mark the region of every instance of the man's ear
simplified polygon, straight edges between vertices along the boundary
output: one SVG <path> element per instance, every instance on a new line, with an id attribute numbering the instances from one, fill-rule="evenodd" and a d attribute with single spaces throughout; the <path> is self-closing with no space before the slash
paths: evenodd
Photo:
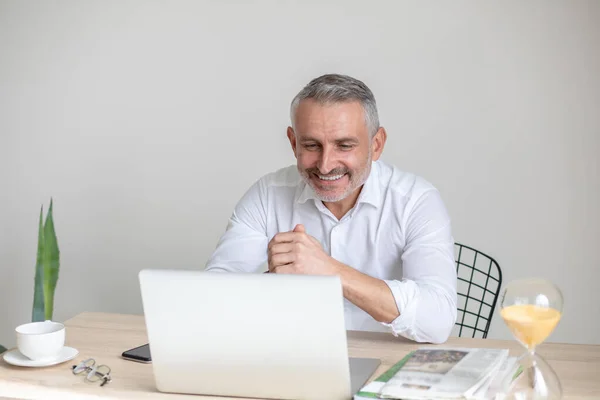
<path id="1" fill-rule="evenodd" d="M 294 156 L 297 157 L 296 152 L 296 136 L 292 127 L 288 127 L 287 130 L 287 136 L 290 142 L 290 144 L 294 153 Z"/>
<path id="2" fill-rule="evenodd" d="M 372 160 L 375 161 L 379 159 L 382 153 L 387 139 L 387 135 L 386 130 L 382 127 L 380 127 L 377 132 L 372 139 L 371 142 Z"/>

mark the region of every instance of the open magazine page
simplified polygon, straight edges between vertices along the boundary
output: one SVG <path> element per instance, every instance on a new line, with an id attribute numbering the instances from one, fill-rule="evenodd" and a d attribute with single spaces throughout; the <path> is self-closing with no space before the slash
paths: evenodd
<path id="1" fill-rule="evenodd" d="M 508 356 L 508 350 L 504 349 L 452 348 L 434 348 L 422 348 L 416 351 L 412 355 L 402 367 L 381 389 L 380 397 L 387 398 L 418 399 L 433 398 L 453 398 L 460 399 L 473 392 L 482 385 L 489 376 L 501 366 Z"/>

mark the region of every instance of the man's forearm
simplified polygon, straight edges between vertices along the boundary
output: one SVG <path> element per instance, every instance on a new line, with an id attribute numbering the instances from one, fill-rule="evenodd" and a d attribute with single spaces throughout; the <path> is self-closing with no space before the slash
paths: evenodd
<path id="1" fill-rule="evenodd" d="M 364 274 L 340 262 L 336 261 L 336 270 L 341 279 L 342 283 L 344 297 L 357 306 L 369 314 L 376 320 L 380 322 L 390 323 L 397 318 L 400 314 L 394 298 L 390 289 L 384 281 Z"/>

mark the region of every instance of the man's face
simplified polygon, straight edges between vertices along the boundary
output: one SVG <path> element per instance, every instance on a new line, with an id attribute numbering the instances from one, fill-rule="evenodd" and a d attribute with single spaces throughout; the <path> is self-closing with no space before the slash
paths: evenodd
<path id="1" fill-rule="evenodd" d="M 307 184 L 311 186 L 318 197 L 325 202 L 338 202 L 353 193 L 363 185 L 369 174 L 372 160 L 377 160 L 383 148 L 380 135 L 385 136 L 385 131 L 380 130 L 372 141 L 365 121 L 364 110 L 359 102 L 322 104 L 310 99 L 300 102 L 295 114 L 294 129 L 288 127 L 288 136 L 296 157 L 298 169 Z"/>

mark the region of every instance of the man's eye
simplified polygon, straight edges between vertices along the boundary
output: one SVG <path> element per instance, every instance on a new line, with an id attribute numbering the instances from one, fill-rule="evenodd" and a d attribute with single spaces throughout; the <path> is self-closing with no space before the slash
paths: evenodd
<path id="1" fill-rule="evenodd" d="M 316 149 L 317 147 L 317 145 L 315 144 L 306 144 L 303 146 L 307 149 Z"/>
<path id="2" fill-rule="evenodd" d="M 341 144 L 339 147 L 343 150 L 351 150 L 353 147 L 353 145 Z"/>

